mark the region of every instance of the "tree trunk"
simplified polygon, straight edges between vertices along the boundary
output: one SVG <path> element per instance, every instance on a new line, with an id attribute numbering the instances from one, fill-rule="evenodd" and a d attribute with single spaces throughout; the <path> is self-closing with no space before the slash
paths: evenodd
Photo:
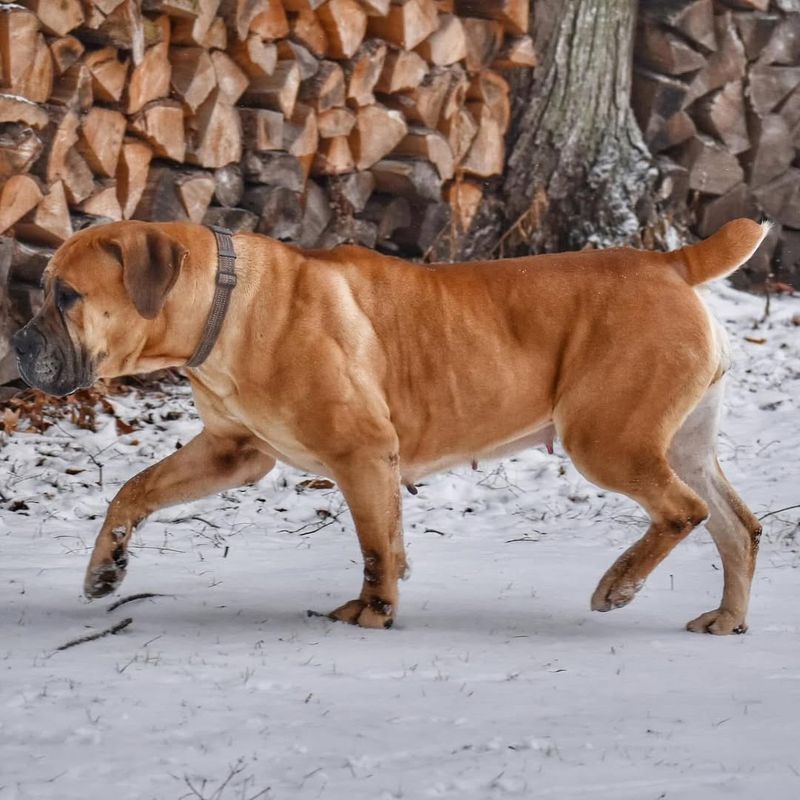
<path id="1" fill-rule="evenodd" d="M 637 0 L 540 0 L 536 5 L 536 48 L 541 58 L 537 69 L 517 72 L 512 78 L 513 117 L 506 140 L 509 152 L 505 175 L 490 186 L 470 231 L 449 251 L 468 258 L 491 257 L 624 244 L 634 240 L 651 213 L 653 189 L 657 175 L 630 106 L 633 39 Z"/>

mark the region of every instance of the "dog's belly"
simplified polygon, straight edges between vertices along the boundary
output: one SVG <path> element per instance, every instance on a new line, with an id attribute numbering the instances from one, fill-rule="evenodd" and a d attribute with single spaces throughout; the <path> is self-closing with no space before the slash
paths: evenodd
<path id="1" fill-rule="evenodd" d="M 422 461 L 401 458 L 401 465 L 402 478 L 405 483 L 413 483 L 423 477 L 440 471 L 472 462 L 502 458 L 527 448 L 543 445 L 551 446 L 556 430 L 550 421 L 538 425 L 535 429 L 524 431 L 513 437 L 474 449 L 467 448 L 443 454 L 438 458 Z"/>

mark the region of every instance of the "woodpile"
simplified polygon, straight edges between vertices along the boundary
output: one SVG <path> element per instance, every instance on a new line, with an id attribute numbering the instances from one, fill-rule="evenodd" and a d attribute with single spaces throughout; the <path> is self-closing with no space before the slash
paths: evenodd
<path id="1" fill-rule="evenodd" d="M 689 202 L 697 235 L 705 236 L 736 216 L 767 217 L 777 223 L 768 240 L 736 280 L 743 286 L 764 286 L 772 273 L 777 281 L 800 286 L 800 4 L 791 0 L 641 0 L 635 55 L 633 105 L 645 138 L 662 171 L 662 194 L 677 209 Z"/>
<path id="2" fill-rule="evenodd" d="M 268 234 L 314 247 L 353 241 L 408 255 L 422 256 L 448 224 L 467 228 L 480 200 L 482 181 L 503 172 L 504 136 L 509 120 L 509 87 L 503 71 L 536 63 L 528 28 L 529 0 L 103 0 L 0 0 L 0 280 L 11 283 L 12 314 L 22 322 L 36 302 L 38 274 L 52 249 L 81 227 L 118 219 L 205 221 Z M 0 345 L 0 383 L 12 374 Z"/>

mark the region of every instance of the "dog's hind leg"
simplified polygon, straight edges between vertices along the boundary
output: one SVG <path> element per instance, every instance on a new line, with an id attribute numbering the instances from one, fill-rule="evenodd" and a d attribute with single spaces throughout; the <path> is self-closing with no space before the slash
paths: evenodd
<path id="1" fill-rule="evenodd" d="M 556 423 L 564 446 L 577 468 L 595 484 L 631 497 L 647 511 L 651 521 L 645 535 L 624 552 L 604 575 L 592 596 L 592 610 L 606 611 L 626 605 L 632 600 L 651 572 L 681 540 L 708 516 L 708 507 L 702 498 L 676 474 L 668 460 L 668 444 L 685 416 L 665 394 L 654 396 L 652 402 L 638 404 L 626 393 L 609 401 L 602 409 L 587 407 L 567 407 L 568 398 L 557 412 Z M 684 394 L 686 406 L 692 401 Z"/>
<path id="2" fill-rule="evenodd" d="M 716 456 L 716 441 L 719 413 L 723 392 L 723 379 L 712 386 L 675 436 L 670 447 L 669 460 L 680 477 L 698 493 L 709 506 L 710 514 L 707 525 L 722 559 L 724 579 L 723 596 L 719 607 L 688 623 L 689 631 L 719 634 L 742 633 L 746 631 L 746 616 L 761 531 L 761 525 L 737 494 L 723 473 Z"/>

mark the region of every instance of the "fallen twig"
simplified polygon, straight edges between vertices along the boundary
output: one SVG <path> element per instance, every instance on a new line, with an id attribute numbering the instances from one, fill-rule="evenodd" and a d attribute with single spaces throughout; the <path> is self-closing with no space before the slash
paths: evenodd
<path id="1" fill-rule="evenodd" d="M 109 606 L 106 611 L 109 613 L 115 610 L 121 606 L 127 603 L 143 599 L 159 597 L 172 597 L 173 595 L 146 592 L 144 593 L 139 593 L 124 597 L 116 601 Z"/>
<path id="2" fill-rule="evenodd" d="M 777 509 L 764 514 L 757 518 L 760 520 L 762 520 L 766 518 L 777 514 L 786 511 L 791 510 L 800 509 L 800 504 Z"/>
<path id="3" fill-rule="evenodd" d="M 56 651 L 62 651 L 77 645 L 99 639 L 109 635 L 115 635 L 132 623 L 132 618 L 127 618 L 109 628 L 100 632 L 84 636 L 70 641 L 56 648 Z"/>

